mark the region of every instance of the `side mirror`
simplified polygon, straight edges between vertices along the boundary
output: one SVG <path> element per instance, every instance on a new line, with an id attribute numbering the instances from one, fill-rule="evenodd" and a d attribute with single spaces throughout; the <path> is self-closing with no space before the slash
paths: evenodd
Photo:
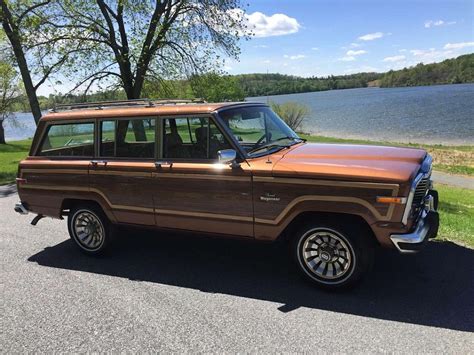
<path id="1" fill-rule="evenodd" d="M 226 149 L 224 150 L 219 150 L 217 153 L 218 158 L 218 162 L 222 164 L 231 164 L 232 167 L 236 167 L 240 165 L 236 162 L 237 153 L 235 150 L 231 149 Z"/>

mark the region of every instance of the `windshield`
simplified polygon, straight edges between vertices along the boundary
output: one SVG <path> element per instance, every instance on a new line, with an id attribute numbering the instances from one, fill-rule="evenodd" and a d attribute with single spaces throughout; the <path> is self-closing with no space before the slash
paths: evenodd
<path id="1" fill-rule="evenodd" d="M 269 108 L 265 106 L 255 107 L 242 107 L 224 111 L 219 114 L 225 124 L 248 156 L 259 156 L 265 154 L 272 153 L 276 150 L 284 148 L 303 141 L 292 129 Z"/>

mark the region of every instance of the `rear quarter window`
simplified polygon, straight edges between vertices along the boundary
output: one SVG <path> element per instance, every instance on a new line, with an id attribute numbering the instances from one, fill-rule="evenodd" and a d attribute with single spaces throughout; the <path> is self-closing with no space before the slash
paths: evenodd
<path id="1" fill-rule="evenodd" d="M 94 125 L 93 121 L 88 123 L 55 124 L 49 126 L 49 127 L 45 138 L 42 143 L 39 155 L 44 156 L 73 156 L 90 157 L 94 156 Z"/>

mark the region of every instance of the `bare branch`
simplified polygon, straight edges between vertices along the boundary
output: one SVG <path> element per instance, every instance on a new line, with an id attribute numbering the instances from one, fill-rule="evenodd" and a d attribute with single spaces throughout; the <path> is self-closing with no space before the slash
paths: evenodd
<path id="1" fill-rule="evenodd" d="M 48 0 L 31 6 L 22 12 L 18 17 L 17 21 L 18 25 L 22 22 L 23 18 L 26 16 L 31 12 L 43 6 L 47 5 L 52 1 Z"/>

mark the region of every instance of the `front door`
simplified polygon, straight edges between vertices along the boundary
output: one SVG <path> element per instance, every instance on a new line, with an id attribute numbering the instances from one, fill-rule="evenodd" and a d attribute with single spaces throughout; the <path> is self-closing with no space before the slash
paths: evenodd
<path id="1" fill-rule="evenodd" d="M 237 167 L 217 163 L 217 151 L 231 148 L 226 138 L 209 117 L 179 117 L 163 119 L 161 132 L 163 145 L 161 151 L 162 158 L 157 161 L 155 171 L 153 175 L 154 181 L 153 200 L 154 198 L 156 224 L 160 227 L 249 237 L 253 237 L 252 177 L 249 166 L 244 161 Z"/>

